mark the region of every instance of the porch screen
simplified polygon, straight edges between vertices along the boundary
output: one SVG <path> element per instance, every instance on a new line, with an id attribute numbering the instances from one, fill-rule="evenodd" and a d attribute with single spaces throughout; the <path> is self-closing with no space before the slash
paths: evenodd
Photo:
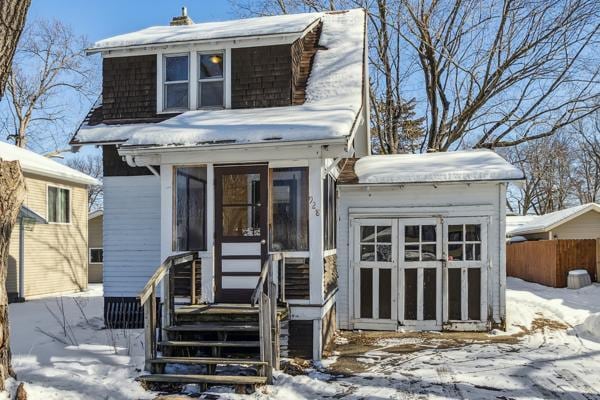
<path id="1" fill-rule="evenodd" d="M 176 168 L 175 217 L 175 230 L 174 251 L 195 251 L 206 250 L 206 167 L 186 167 L 186 168 Z"/>
<path id="2" fill-rule="evenodd" d="M 272 190 L 273 214 L 272 251 L 303 251 L 308 250 L 308 167 L 295 167 L 293 168 L 278 168 L 272 170 Z"/>

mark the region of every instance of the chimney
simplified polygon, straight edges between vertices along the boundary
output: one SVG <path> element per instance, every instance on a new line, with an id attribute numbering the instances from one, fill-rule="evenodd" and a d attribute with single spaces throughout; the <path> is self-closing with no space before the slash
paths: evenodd
<path id="1" fill-rule="evenodd" d="M 182 11 L 181 16 L 179 16 L 173 17 L 170 23 L 170 26 L 172 26 L 193 25 L 194 23 L 192 19 L 187 15 L 187 9 L 186 7 L 182 7 Z"/>

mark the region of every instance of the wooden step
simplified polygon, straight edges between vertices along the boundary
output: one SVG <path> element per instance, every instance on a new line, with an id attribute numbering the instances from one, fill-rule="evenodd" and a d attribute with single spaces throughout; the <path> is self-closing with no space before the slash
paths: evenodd
<path id="1" fill-rule="evenodd" d="M 260 341 L 163 341 L 158 343 L 159 346 L 178 347 L 246 347 L 251 348 L 260 347 Z"/>
<path id="2" fill-rule="evenodd" d="M 254 359 L 225 358 L 205 357 L 162 357 L 156 359 L 150 360 L 151 363 L 158 364 L 190 364 L 197 365 L 195 364 L 204 365 L 235 365 L 258 366 L 267 365 L 267 362 Z"/>
<path id="3" fill-rule="evenodd" d="M 166 331 L 173 332 L 259 332 L 259 326 L 254 324 L 226 323 L 228 322 L 208 322 L 206 323 L 179 325 L 175 325 L 165 328 Z"/>
<path id="4" fill-rule="evenodd" d="M 152 375 L 146 375 L 138 377 L 138 379 L 147 382 L 183 383 L 190 384 L 198 383 L 203 384 L 213 384 L 236 385 L 259 385 L 266 384 L 267 378 L 260 376 L 240 376 L 218 375 L 204 375 L 170 374 L 154 374 Z"/>

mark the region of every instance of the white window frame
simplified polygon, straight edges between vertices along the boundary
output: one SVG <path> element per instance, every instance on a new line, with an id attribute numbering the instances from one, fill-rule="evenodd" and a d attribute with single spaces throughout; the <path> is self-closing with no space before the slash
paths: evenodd
<path id="1" fill-rule="evenodd" d="M 165 113 L 187 111 L 191 109 L 192 101 L 192 91 L 191 60 L 192 58 L 190 53 L 185 52 L 183 53 L 168 53 L 162 54 L 160 77 L 161 112 Z M 180 57 L 185 55 L 188 59 L 188 79 L 184 81 L 176 81 L 166 82 L 166 59 L 172 57 Z M 167 85 L 176 84 L 180 84 L 183 83 L 187 83 L 188 87 L 188 108 L 166 108 L 166 98 L 167 92 L 165 89 Z"/>
<path id="2" fill-rule="evenodd" d="M 68 187 L 57 185 L 52 185 L 48 184 L 46 187 L 46 219 L 48 222 L 48 224 L 59 225 L 72 225 L 72 216 L 73 208 L 72 206 L 73 202 L 72 195 L 72 191 L 70 187 Z M 67 215 L 68 219 L 68 222 L 56 222 L 50 221 L 49 215 L 50 215 L 49 208 L 50 204 L 49 199 L 49 188 L 56 188 L 60 190 L 64 190 L 68 191 L 68 207 L 69 211 Z"/>
<path id="3" fill-rule="evenodd" d="M 103 247 L 90 247 L 88 251 L 88 258 L 89 264 L 103 264 L 103 260 L 102 262 L 93 262 L 92 259 L 91 254 L 92 256 L 92 250 L 102 250 L 102 254 L 103 252 Z"/>
<path id="4" fill-rule="evenodd" d="M 217 50 L 213 51 L 200 51 L 196 52 L 196 80 L 195 97 L 196 95 L 195 106 L 196 109 L 219 109 L 226 108 L 227 99 L 226 98 L 227 88 L 226 79 L 228 75 L 227 70 L 228 65 L 225 50 Z M 200 93 L 201 87 L 203 82 L 223 82 L 223 104 L 220 106 L 201 106 L 200 101 L 201 97 Z M 223 70 L 222 77 L 218 78 L 201 78 L 200 69 L 201 64 L 199 59 L 203 55 L 215 55 L 217 54 L 221 55 L 222 59 Z"/>

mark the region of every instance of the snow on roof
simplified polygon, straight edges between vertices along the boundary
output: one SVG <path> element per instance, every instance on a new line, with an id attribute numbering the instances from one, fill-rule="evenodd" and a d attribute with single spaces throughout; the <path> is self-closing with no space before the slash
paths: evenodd
<path id="1" fill-rule="evenodd" d="M 540 217 L 537 215 L 511 215 L 506 217 L 506 234 L 512 234 L 513 231 L 533 221 Z"/>
<path id="2" fill-rule="evenodd" d="M 199 23 L 190 25 L 172 26 L 153 26 L 141 30 L 104 39 L 93 44 L 88 50 L 90 52 L 123 47 L 144 46 L 159 44 L 238 38 L 243 37 L 301 33 L 314 22 L 321 17 L 324 13 L 304 13 L 250 18 L 217 22 Z"/>
<path id="3" fill-rule="evenodd" d="M 0 142 L 0 159 L 10 161 L 19 160 L 23 172 L 55 178 L 88 185 L 98 185 L 101 183 L 94 178 L 76 170 L 31 151 L 4 142 Z"/>
<path id="4" fill-rule="evenodd" d="M 280 141 L 296 141 L 341 139 L 350 135 L 353 125 L 362 106 L 365 17 L 362 8 L 345 12 L 310 14 L 321 18 L 322 28 L 319 44 L 327 49 L 317 51 L 307 85 L 306 100 L 303 105 L 280 107 L 245 109 L 203 110 L 188 111 L 159 123 L 123 125 L 82 125 L 72 143 L 98 143 L 110 141 L 123 141 L 123 145 L 150 146 L 191 146 L 233 143 L 240 144 Z"/>
<path id="5" fill-rule="evenodd" d="M 562 224 L 570 220 L 590 211 L 600 212 L 600 205 L 596 203 L 588 203 L 585 204 L 542 215 L 535 218 L 519 227 L 517 227 L 510 232 L 511 235 L 518 235 L 549 231 Z"/>
<path id="6" fill-rule="evenodd" d="M 518 180 L 523 179 L 523 173 L 491 150 L 470 150 L 465 151 L 419 154 L 375 155 L 362 158 L 357 161 L 354 168 L 360 183 L 413 183 L 436 182 L 487 181 L 495 181 Z"/>
<path id="7" fill-rule="evenodd" d="M 88 220 L 91 220 L 97 217 L 102 216 L 103 216 L 103 209 L 99 209 L 89 213 L 88 216 Z"/>

